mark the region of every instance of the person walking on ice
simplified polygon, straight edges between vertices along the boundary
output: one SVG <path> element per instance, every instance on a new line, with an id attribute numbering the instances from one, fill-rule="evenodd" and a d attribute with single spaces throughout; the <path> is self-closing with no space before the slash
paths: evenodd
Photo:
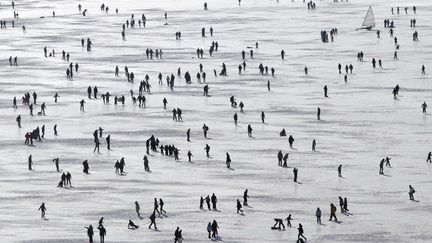
<path id="1" fill-rule="evenodd" d="M 301 236 L 304 240 L 308 240 L 307 239 L 304 235 L 304 232 L 303 227 L 301 223 L 299 223 L 298 232 L 298 239 L 302 239 L 300 238 Z"/>
<path id="2" fill-rule="evenodd" d="M 149 226 L 148 227 L 150 230 L 151 228 L 151 226 L 154 225 L 154 229 L 157 230 L 156 221 L 155 223 L 156 218 L 155 211 L 154 211 L 149 218 L 151 222 Z"/>
<path id="3" fill-rule="evenodd" d="M 338 221 L 336 215 L 337 208 L 336 207 L 332 202 L 330 205 L 330 217 L 329 221 L 332 221 L 333 217 L 334 218 L 336 222 Z"/>
<path id="4" fill-rule="evenodd" d="M 248 201 L 249 195 L 248 194 L 248 190 L 247 188 L 244 192 L 243 197 L 244 201 L 243 202 L 243 206 L 248 206 Z"/>
<path id="5" fill-rule="evenodd" d="M 243 210 L 241 209 L 242 207 L 242 205 L 239 199 L 237 199 L 237 213 L 238 215 L 241 211 L 241 214 L 243 214 Z"/>
<path id="6" fill-rule="evenodd" d="M 414 201 L 414 196 L 415 190 L 410 184 L 409 186 L 409 192 L 408 192 L 410 200 Z"/>
<path id="7" fill-rule="evenodd" d="M 319 207 L 316 209 L 316 216 L 318 225 L 319 224 L 321 224 L 321 211 Z"/>
<path id="8" fill-rule="evenodd" d="M 38 210 L 39 211 L 41 211 L 41 218 L 45 220 L 46 219 L 45 217 L 46 211 L 46 207 L 44 202 L 43 201 L 41 205 Z"/>
<path id="9" fill-rule="evenodd" d="M 423 114 L 426 114 L 427 107 L 428 107 L 425 101 L 421 106 Z"/>
<path id="10" fill-rule="evenodd" d="M 138 217 L 141 218 L 140 210 L 140 206 L 138 202 L 139 201 L 135 201 L 134 205 L 135 203 L 135 210 L 137 214 Z"/>
<path id="11" fill-rule="evenodd" d="M 232 168 L 230 167 L 231 161 L 231 159 L 229 153 L 226 153 L 226 164 L 228 169 Z"/>
<path id="12" fill-rule="evenodd" d="M 86 103 L 83 98 L 80 102 L 80 111 L 84 111 L 84 104 Z"/>

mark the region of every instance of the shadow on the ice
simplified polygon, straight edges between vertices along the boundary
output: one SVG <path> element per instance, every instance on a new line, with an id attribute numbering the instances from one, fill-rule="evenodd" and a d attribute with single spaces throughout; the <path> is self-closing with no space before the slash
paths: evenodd
<path id="1" fill-rule="evenodd" d="M 211 238 L 211 241 L 223 241 L 222 237 L 216 236 L 217 237 Z"/>

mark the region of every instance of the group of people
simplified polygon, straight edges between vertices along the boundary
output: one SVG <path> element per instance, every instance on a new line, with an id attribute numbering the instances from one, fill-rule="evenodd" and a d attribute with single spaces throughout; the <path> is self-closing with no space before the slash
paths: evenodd
<path id="1" fill-rule="evenodd" d="M 179 149 L 173 145 L 163 145 L 153 135 L 146 141 L 147 155 L 150 149 L 155 152 L 159 149 L 161 155 L 172 156 L 179 161 Z M 156 230 L 156 212 L 160 215 L 165 213 L 163 200 L 155 198 L 153 213 L 149 216 L 150 222 L 149 229 L 153 226 Z M 209 195 L 200 198 L 200 209 L 204 211 L 204 202 L 209 210 L 217 211 L 217 196 L 213 193 L 211 197 Z M 140 106 L 145 106 L 146 99 L 142 92 L 150 93 L 149 75 L 140 83 L 138 101 Z M 26 135 L 26 144 L 33 144 L 33 139 L 40 140 L 44 138 L 45 126 L 43 126 L 41 133 L 39 127 Z M 23 98 L 23 104 L 28 105 L 32 116 L 33 114 L 33 105 L 36 105 L 37 95 L 34 91 L 32 105 L 30 93 L 26 93 Z M 207 228 L 210 238 L 217 239 L 219 226 L 214 219 L 213 223 L 209 222 Z M 236 205 L 237 213 L 243 213 L 242 207 L 248 205 L 248 189 L 243 194 L 243 203 L 237 198 Z M 58 187 L 71 187 L 71 173 L 62 174 Z M 279 150 L 278 155 L 278 166 L 288 167 L 289 152 L 284 154 Z M 116 174 L 125 175 L 125 159 L 123 157 L 115 163 Z M 99 151 L 99 147 L 103 129 L 100 128 L 93 133 L 95 146 L 94 151 Z M 162 59 L 162 49 L 146 49 L 147 59 L 153 59 L 153 54 L 158 58 Z M 323 42 L 328 42 L 329 32 L 332 40 L 338 29 L 334 28 L 329 31 L 321 31 L 321 38 Z M 68 79 L 72 79 L 74 70 L 78 72 L 79 64 L 70 63 L 66 73 Z M 89 86 L 87 90 L 88 99 L 98 99 L 98 88 Z M 343 214 L 348 212 L 347 198 L 339 197 L 340 210 Z M 174 107 L 172 111 L 174 121 L 182 121 L 182 110 Z M 391 167 L 390 158 L 388 157 L 380 161 L 380 174 L 384 174 L 384 165 Z M 246 70 L 246 52 L 242 50 L 242 57 L 243 63 L 238 66 L 239 74 Z M 100 240 L 102 243 L 106 234 L 102 218 L 99 222 Z M 174 242 L 179 242 L 183 239 L 181 228 L 176 228 Z M 270 69 L 261 63 L 258 68 L 261 75 L 268 75 Z M 200 70 L 197 74 L 197 79 L 199 83 L 202 77 L 205 83 L 206 74 L 201 64 Z M 330 220 L 336 220 L 336 206 L 332 203 L 330 207 Z M 298 241 L 306 240 L 302 224 L 299 224 Z M 135 75 L 125 67 L 125 75 L 129 82 L 133 82 Z M 90 242 L 93 242 L 93 227 L 89 224 L 87 232 Z M 211 57 L 213 52 L 218 50 L 218 43 L 213 41 L 209 51 Z M 150 172 L 148 157 L 144 155 L 144 171 Z M 277 218 L 274 228 L 285 228 L 282 219 Z M 107 92 L 101 96 L 104 103 L 109 103 L 111 93 Z M 175 76 L 167 76 L 167 85 L 173 88 Z M 114 103 L 120 102 L 125 104 L 125 95 L 114 97 Z M 126 21 L 127 28 L 134 28 L 135 22 L 133 14 L 130 21 Z M 17 66 L 17 57 L 10 56 L 9 60 L 10 66 Z M 231 159 L 230 154 L 226 152 L 226 162 L 227 168 L 231 168 Z M 345 74 L 353 73 L 353 65 L 345 65 Z M 413 201 L 415 191 L 413 187 L 409 184 L 409 197 Z M 84 173 L 89 173 L 88 160 L 82 162 Z M 46 208 L 44 202 L 40 207 L 41 217 L 45 218 Z M 127 228 L 134 229 L 140 228 L 130 219 Z M 321 224 L 321 211 L 318 207 L 316 211 L 317 222 Z M 55 57 L 55 50 L 48 54 L 46 46 L 44 52 L 45 57 Z M 197 58 L 203 58 L 204 49 L 197 48 Z M 225 77 L 228 71 L 224 62 L 220 74 Z M 388 20 L 383 23 L 385 27 L 394 28 L 394 23 Z M 69 62 L 70 55 L 63 50 L 62 59 Z M 202 128 L 206 139 L 209 128 L 205 123 Z M 297 182 L 298 169 L 293 167 L 294 182 Z M 208 96 L 209 85 L 204 85 L 203 90 L 203 95 Z M 185 82 L 190 83 L 191 78 L 189 72 L 185 72 Z M 142 23 L 145 28 L 146 19 L 143 13 L 142 20 L 138 20 L 140 28 Z M 87 51 L 91 51 L 92 44 L 91 40 L 87 38 Z M 294 137 L 290 135 L 288 140 L 291 148 L 293 148 Z M 315 9 L 315 4 L 311 1 L 307 3 L 308 9 Z M 32 170 L 33 163 L 31 155 L 28 160 L 29 170 Z M 237 103 L 232 95 L 231 107 L 237 108 Z M 252 128 L 249 123 L 247 130 L 249 137 L 252 137 Z M 205 150 L 208 158 L 209 156 L 210 146 L 206 143 Z M 103 4 L 100 9 L 108 14 L 108 7 Z M 363 61 L 363 52 L 359 52 L 357 56 L 359 61 Z M 291 228 L 291 214 L 286 218 L 287 224 Z M 394 96 L 398 96 L 399 86 L 397 85 L 393 92 Z M 59 170 L 59 158 L 53 160 L 56 165 L 57 172 Z M 136 104 L 136 99 L 131 89 L 132 104 Z M 45 115 L 45 102 L 41 106 L 41 114 Z M 110 149 L 110 136 L 106 137 L 108 149 Z M 206 38 L 206 30 L 202 27 L 201 35 Z M 414 31 L 413 39 L 417 41 L 418 31 Z M 21 115 L 17 117 L 18 126 L 21 127 Z M 270 68 L 271 75 L 275 77 L 275 68 Z M 176 32 L 176 39 L 181 39 L 181 32 Z M 83 112 L 85 102 L 83 98 L 80 105 Z M 244 103 L 240 101 L 239 108 L 243 112 Z M 264 124 L 265 113 L 261 111 L 261 119 Z M 254 59 L 254 51 L 250 50 L 250 58 Z M 281 50 L 281 58 L 285 59 L 285 51 Z M 372 59 L 373 68 L 376 68 L 376 59 Z M 159 81 L 162 86 L 162 74 L 159 72 Z M 342 74 L 342 65 L 338 64 L 339 73 Z M 426 102 L 422 106 L 423 112 L 426 113 Z M 415 18 L 411 23 L 411 27 L 415 27 Z M 125 38 L 125 25 L 123 25 L 123 38 Z M 427 161 L 432 163 L 430 152 Z M 14 108 L 17 108 L 16 99 L 14 97 Z M 287 136 L 284 129 L 280 136 Z M 192 154 L 189 150 L 188 155 L 190 162 Z M 117 65 L 115 72 L 117 77 L 119 73 Z M 168 103 L 164 97 L 164 109 Z M 318 120 L 320 120 L 320 110 L 318 106 Z M 315 152 L 315 140 L 311 149 Z M 210 28 L 210 35 L 213 36 L 213 28 Z M 81 45 L 85 47 L 85 42 L 82 38 Z M 305 74 L 308 74 L 308 68 L 305 66 Z M 338 169 L 341 178 L 341 164 Z M 382 67 L 381 58 L 377 63 Z M 138 202 L 137 215 L 140 217 Z M 327 85 L 324 89 L 327 98 Z M 59 97 L 56 92 L 55 99 Z M 207 10 L 207 2 L 204 9 Z M 423 65 L 422 73 L 425 73 Z M 54 129 L 57 135 L 56 125 Z M 6 27 L 5 22 L 2 26 Z"/>

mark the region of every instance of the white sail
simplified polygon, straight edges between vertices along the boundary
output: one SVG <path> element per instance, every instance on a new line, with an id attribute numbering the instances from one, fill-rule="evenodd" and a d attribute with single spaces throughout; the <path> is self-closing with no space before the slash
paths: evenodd
<path id="1" fill-rule="evenodd" d="M 375 27 L 375 20 L 373 11 L 371 6 L 370 6 L 366 15 L 364 21 L 362 25 L 362 27 Z"/>

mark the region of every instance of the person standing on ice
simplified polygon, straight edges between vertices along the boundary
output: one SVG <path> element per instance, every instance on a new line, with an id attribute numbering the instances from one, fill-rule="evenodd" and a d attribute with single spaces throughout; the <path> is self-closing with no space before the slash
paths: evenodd
<path id="1" fill-rule="evenodd" d="M 32 159 L 32 155 L 29 155 L 28 160 L 28 169 L 31 170 L 32 170 L 33 163 Z"/>
<path id="2" fill-rule="evenodd" d="M 281 59 L 284 60 L 285 55 L 285 51 L 283 50 L 281 50 Z"/>
<path id="3" fill-rule="evenodd" d="M 211 199 L 212 207 L 214 211 L 217 211 L 217 206 L 216 208 L 217 202 L 217 198 L 215 194 L 213 193 L 211 197 Z"/>
<path id="4" fill-rule="evenodd" d="M 327 93 L 328 89 L 327 85 L 326 84 L 323 89 L 324 91 L 324 97 L 328 97 Z"/>
<path id="5" fill-rule="evenodd" d="M 83 164 L 83 172 L 87 174 L 89 174 L 89 169 L 88 160 L 84 160 L 82 164 Z"/>
<path id="6" fill-rule="evenodd" d="M 342 165 L 341 163 L 338 167 L 338 177 L 343 177 L 342 174 Z"/>
<path id="7" fill-rule="evenodd" d="M 261 113 L 261 119 L 262 123 L 265 123 L 265 114 L 263 110 Z"/>
<path id="8" fill-rule="evenodd" d="M 282 168 L 283 167 L 289 167 L 287 165 L 287 161 L 289 157 L 289 153 L 287 153 L 283 156 L 283 160 L 282 158 L 283 162 Z"/>
<path id="9" fill-rule="evenodd" d="M 294 139 L 292 135 L 290 135 L 288 141 L 289 141 L 289 145 L 291 149 L 293 149 L 293 145 Z"/>
<path id="10" fill-rule="evenodd" d="M 348 208 L 348 204 L 347 199 L 345 196 L 343 203 L 343 208 L 345 213 L 349 212 Z"/>
<path id="11" fill-rule="evenodd" d="M 379 168 L 381 168 L 379 170 L 379 174 L 384 175 L 384 167 L 385 159 L 382 159 L 380 162 Z"/>
<path id="12" fill-rule="evenodd" d="M 64 185 L 70 185 L 68 186 L 72 187 L 71 182 L 71 174 L 68 172 L 67 171 L 66 178 L 66 184 Z"/>
<path id="13" fill-rule="evenodd" d="M 124 175 L 124 171 L 125 163 L 124 157 L 123 156 L 120 160 L 119 167 L 121 176 L 122 175 Z"/>
<path id="14" fill-rule="evenodd" d="M 21 117 L 19 114 L 16 119 L 17 123 L 19 128 L 21 128 Z"/>
<path id="15" fill-rule="evenodd" d="M 248 133 L 248 137 L 252 137 L 251 138 L 253 137 L 252 134 L 253 129 L 252 128 L 250 124 L 249 123 L 247 129 Z"/>
<path id="16" fill-rule="evenodd" d="M 298 169 L 294 167 L 293 171 L 294 177 L 294 182 L 297 183 Z"/>
<path id="17" fill-rule="evenodd" d="M 248 194 L 248 190 L 247 188 L 244 192 L 243 197 L 243 201 L 244 199 L 243 204 L 244 206 L 248 206 L 248 196 L 249 198 Z"/>
<path id="18" fill-rule="evenodd" d="M 307 77 L 308 74 L 308 68 L 306 65 L 304 68 L 304 72 Z"/>
<path id="19" fill-rule="evenodd" d="M 287 222 L 287 227 L 292 227 L 291 223 L 292 219 L 292 217 L 290 213 L 286 219 L 285 219 Z"/>
<path id="20" fill-rule="evenodd" d="M 342 197 L 340 195 L 339 197 L 339 203 L 341 211 L 341 213 L 342 213 L 346 212 L 344 210 L 344 202 Z"/>
<path id="21" fill-rule="evenodd" d="M 91 99 L 92 90 L 91 86 L 88 86 L 87 91 L 88 95 L 88 99 Z"/>
<path id="22" fill-rule="evenodd" d="M 399 85 L 396 85 L 392 92 L 392 93 L 394 97 L 394 99 L 397 99 L 398 92 L 400 88 L 399 89 Z"/>
<path id="23" fill-rule="evenodd" d="M 218 237 L 218 231 L 219 227 L 217 222 L 215 221 L 217 220 L 213 220 L 213 222 L 211 226 L 213 227 L 211 227 L 213 234 L 212 232 L 212 237 L 214 238 Z"/>
<path id="24" fill-rule="evenodd" d="M 100 224 L 97 229 L 99 230 L 100 242 L 100 243 L 104 243 L 104 241 L 106 234 L 106 230 L 102 224 Z"/>
<path id="25" fill-rule="evenodd" d="M 15 96 L 13 99 L 13 108 L 15 109 L 19 108 L 17 106 L 17 100 Z"/>
<path id="26" fill-rule="evenodd" d="M 427 158 L 426 162 L 432 163 L 432 152 L 429 152 Z"/>
<path id="27" fill-rule="evenodd" d="M 210 221 L 207 226 L 208 238 L 211 239 L 212 227 L 212 225 Z"/>
<path id="28" fill-rule="evenodd" d="M 408 192 L 410 200 L 414 201 L 414 196 L 415 190 L 410 184 L 409 187 L 409 194 Z"/>
<path id="29" fill-rule="evenodd" d="M 209 129 L 209 127 L 205 124 L 203 124 L 203 127 L 202 127 L 204 135 L 204 138 L 207 138 L 207 133 Z"/>
<path id="30" fill-rule="evenodd" d="M 226 164 L 228 169 L 232 168 L 230 167 L 231 159 L 229 153 L 226 153 Z"/>
<path id="31" fill-rule="evenodd" d="M 209 211 L 211 210 L 210 203 L 211 200 L 209 195 L 207 195 L 205 199 L 206 204 Z"/>
<path id="32" fill-rule="evenodd" d="M 281 150 L 280 150 L 277 155 L 278 159 L 278 166 L 282 166 L 283 154 Z"/>
<path id="33" fill-rule="evenodd" d="M 47 104 L 43 103 L 41 105 L 41 110 L 40 114 L 43 114 L 45 116 L 46 105 Z"/>
<path id="34" fill-rule="evenodd" d="M 191 159 L 193 156 L 190 150 L 189 150 L 187 154 L 188 158 L 188 161 L 191 162 Z"/>
<path id="35" fill-rule="evenodd" d="M 316 209 L 316 216 L 318 225 L 319 224 L 321 224 L 321 211 L 319 207 Z"/>
<path id="36" fill-rule="evenodd" d="M 233 117 L 234 121 L 234 123 L 237 127 L 238 116 L 236 112 Z"/>
<path id="37" fill-rule="evenodd" d="M 110 136 L 109 134 L 106 138 L 107 145 L 107 149 L 110 150 Z"/>
<path id="38" fill-rule="evenodd" d="M 32 115 L 33 117 L 33 104 L 30 104 L 29 107 L 31 117 Z"/>
<path id="39" fill-rule="evenodd" d="M 83 98 L 80 102 L 80 111 L 84 111 L 84 104 L 86 103 Z"/>
<path id="40" fill-rule="evenodd" d="M 316 150 L 316 141 L 317 140 L 313 139 L 312 144 L 312 151 L 315 152 Z"/>
<path id="41" fill-rule="evenodd" d="M 425 75 L 425 67 L 423 64 L 421 69 L 422 75 Z"/>
<path id="42" fill-rule="evenodd" d="M 162 213 L 158 210 L 159 206 L 157 199 L 158 198 L 154 198 L 154 212 L 157 212 L 160 216 L 161 214 Z"/>
<path id="43" fill-rule="evenodd" d="M 166 108 L 166 106 L 168 102 L 166 98 L 164 97 L 163 102 L 163 106 L 165 110 Z"/>
<path id="44" fill-rule="evenodd" d="M 204 149 L 206 151 L 206 155 L 208 159 L 210 156 L 209 155 L 210 147 L 207 143 Z"/>
<path id="45" fill-rule="evenodd" d="M 41 211 L 41 218 L 43 219 L 47 219 L 45 218 L 46 210 L 45 204 L 43 201 L 41 205 L 38 210 L 39 211 Z"/>
<path id="46" fill-rule="evenodd" d="M 241 100 L 239 104 L 240 112 L 243 113 L 244 113 L 243 108 L 244 108 L 244 104 Z"/>
<path id="47" fill-rule="evenodd" d="M 147 157 L 148 156 L 144 155 L 143 159 L 144 163 L 143 161 L 144 165 L 144 168 L 146 172 L 150 172 L 149 166 L 149 162 Z"/>
<path id="48" fill-rule="evenodd" d="M 321 120 L 320 119 L 321 110 L 319 106 L 317 109 L 317 120 Z"/>
<path id="49" fill-rule="evenodd" d="M 100 143 L 98 139 L 95 139 L 94 144 L 95 142 L 94 152 L 96 152 L 96 149 L 99 154 L 100 152 L 100 146 L 99 148 L 100 144 Z"/>
<path id="50" fill-rule="evenodd" d="M 59 158 L 54 158 L 56 159 L 53 159 L 54 164 L 55 163 L 57 173 L 58 172 L 60 172 L 59 167 Z"/>
<path id="51" fill-rule="evenodd" d="M 422 110 L 423 113 L 426 114 L 426 110 L 428 106 L 427 105 L 425 101 L 421 106 Z"/>
<path id="52" fill-rule="evenodd" d="M 330 217 L 329 221 L 332 221 L 333 217 L 337 223 L 337 220 L 338 222 L 335 212 L 336 214 L 337 209 L 335 205 L 332 203 L 330 205 Z"/>
<path id="53" fill-rule="evenodd" d="M 386 164 L 385 162 L 386 167 L 390 167 L 391 169 L 390 159 L 392 158 L 386 157 L 385 160 Z"/>
<path id="54" fill-rule="evenodd" d="M 60 97 L 57 92 L 56 92 L 54 96 L 55 100 L 54 101 L 56 104 L 57 102 L 58 97 Z"/>
<path id="55" fill-rule="evenodd" d="M 93 226 L 91 225 L 87 226 L 89 227 L 85 227 L 87 230 L 87 235 L 89 238 L 89 243 L 93 243 L 93 234 L 94 236 Z"/>

